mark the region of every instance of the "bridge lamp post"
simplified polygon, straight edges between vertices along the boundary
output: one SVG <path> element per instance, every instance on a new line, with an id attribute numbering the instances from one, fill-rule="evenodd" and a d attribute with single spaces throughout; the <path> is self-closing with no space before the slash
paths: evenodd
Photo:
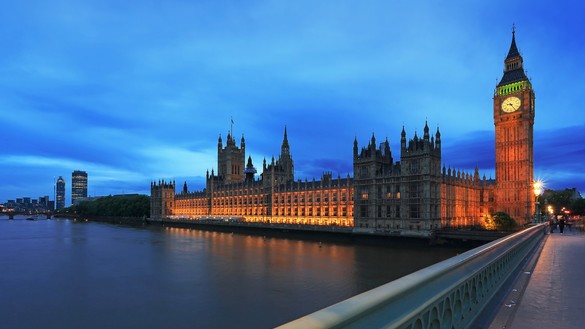
<path id="1" fill-rule="evenodd" d="M 542 182 L 538 181 L 534 181 L 533 188 L 533 189 L 535 196 L 535 212 L 534 219 L 535 223 L 539 223 L 540 221 L 539 203 L 538 199 L 542 192 L 543 185 Z"/>

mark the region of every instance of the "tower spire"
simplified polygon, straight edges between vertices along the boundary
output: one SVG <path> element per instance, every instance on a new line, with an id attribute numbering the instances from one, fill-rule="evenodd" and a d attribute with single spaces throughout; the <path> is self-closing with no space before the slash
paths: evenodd
<path id="1" fill-rule="evenodd" d="M 526 76 L 525 72 L 523 68 L 523 59 L 518 50 L 515 39 L 515 27 L 513 24 L 512 33 L 512 38 L 509 50 L 507 55 L 504 61 L 504 74 L 502 78 L 497 85 L 499 87 L 510 84 L 516 82 L 528 80 Z"/>
<path id="2" fill-rule="evenodd" d="M 285 124 L 284 135 L 283 142 L 283 146 L 285 146 L 285 144 L 288 148 L 289 147 L 287 135 L 287 128 Z"/>
<path id="3" fill-rule="evenodd" d="M 290 148 L 287 135 L 287 129 L 285 125 L 283 141 L 281 148 L 281 155 L 289 155 L 290 153 Z"/>
<path id="4" fill-rule="evenodd" d="M 510 47 L 506 60 L 509 60 L 518 57 L 520 57 L 520 54 L 517 47 L 515 40 L 515 27 L 513 23 L 512 32 L 512 39 Z"/>

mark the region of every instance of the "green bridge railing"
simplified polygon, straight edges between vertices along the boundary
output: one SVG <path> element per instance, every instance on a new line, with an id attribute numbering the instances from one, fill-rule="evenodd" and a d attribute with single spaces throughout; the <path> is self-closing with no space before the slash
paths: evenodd
<path id="1" fill-rule="evenodd" d="M 510 276 L 518 270 L 519 266 L 543 239 L 547 228 L 544 223 L 502 238 L 416 272 L 326 308 L 278 327 L 282 329 L 303 328 L 393 328 L 408 329 L 465 328 L 469 327 Z"/>

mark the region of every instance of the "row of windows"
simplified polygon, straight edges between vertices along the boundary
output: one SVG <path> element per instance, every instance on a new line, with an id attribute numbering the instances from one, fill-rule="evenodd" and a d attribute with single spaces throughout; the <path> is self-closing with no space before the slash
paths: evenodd
<path id="1" fill-rule="evenodd" d="M 380 218 L 401 218 L 401 209 L 400 205 L 395 205 L 393 206 L 389 205 L 385 206 L 387 207 L 379 206 L 376 207 L 376 212 L 375 217 Z M 422 218 L 421 214 L 420 205 L 410 205 L 408 208 L 408 214 L 410 219 L 417 219 Z M 360 205 L 360 218 L 366 218 L 370 217 L 368 212 L 369 208 L 367 205 Z M 439 207 L 436 205 L 431 205 L 431 217 L 434 218 L 439 217 Z"/>
<path id="2" fill-rule="evenodd" d="M 401 230 L 401 226 L 398 222 L 393 225 L 388 223 L 385 224 L 379 223 L 374 227 L 380 230 L 384 229 L 388 231 L 393 230 Z M 417 224 L 418 225 L 410 224 L 408 226 L 408 230 L 412 230 L 411 231 L 415 230 L 420 231 L 423 227 L 423 225 Z M 365 222 L 366 223 L 359 223 L 359 227 L 361 228 L 366 227 L 364 228 L 369 228 L 369 223 Z M 439 228 L 439 224 L 435 224 L 430 226 L 432 228 L 437 229 Z"/>
<path id="3" fill-rule="evenodd" d="M 352 217 L 351 207 L 344 207 L 323 207 L 297 208 L 274 208 L 271 215 L 269 209 L 264 207 L 235 209 L 230 207 L 217 207 L 213 209 L 213 215 L 245 216 L 247 215 L 254 216 L 303 216 L 301 217 L 308 216 L 326 217 L 333 216 Z M 176 214 L 185 215 L 207 215 L 207 212 L 194 211 L 191 209 L 177 209 Z"/>
<path id="4" fill-rule="evenodd" d="M 289 217 L 283 218 L 275 217 L 268 220 L 256 219 L 252 219 L 248 221 L 255 222 L 263 222 L 274 223 L 291 224 L 314 225 L 346 226 L 353 227 L 353 220 L 350 218 L 293 218 Z"/>
<path id="5" fill-rule="evenodd" d="M 410 186 L 409 193 L 409 197 L 412 198 L 418 198 L 423 197 L 423 191 L 419 183 L 412 183 Z M 388 191 L 385 195 L 386 200 L 387 199 L 400 199 L 401 197 L 401 193 L 399 192 L 393 193 Z M 360 199 L 369 199 L 369 194 L 366 190 L 360 194 Z M 382 193 L 380 188 L 379 187 L 377 197 L 378 195 L 378 199 L 382 199 Z"/>
<path id="6" fill-rule="evenodd" d="M 345 201 L 352 198 L 352 190 L 349 191 L 349 198 L 348 197 L 348 189 L 336 190 L 328 193 L 327 191 L 323 192 L 296 193 L 276 194 L 274 197 L 274 203 L 298 203 L 299 201 L 302 203 L 307 202 L 330 202 L 328 201 L 337 202 L 338 200 Z M 229 203 L 234 205 L 239 204 L 256 204 L 259 202 L 268 202 L 269 195 L 246 195 L 242 196 L 241 194 L 227 195 L 219 194 L 218 196 L 216 193 L 214 200 L 230 200 Z"/>
<path id="7" fill-rule="evenodd" d="M 507 64 L 506 67 L 507 71 L 518 68 L 520 65 L 520 63 L 518 62 L 512 62 L 514 63 Z"/>
<path id="8" fill-rule="evenodd" d="M 269 197 L 267 196 L 263 198 L 262 197 L 246 198 L 216 198 L 212 201 L 214 205 L 223 206 L 241 206 L 269 204 Z M 303 196 L 299 203 L 299 199 L 294 199 L 294 202 L 291 203 L 289 199 L 287 203 L 282 199 L 275 198 L 274 204 L 287 204 L 300 205 L 304 204 L 311 205 L 315 202 L 316 203 L 328 203 L 330 202 L 328 198 L 322 200 L 318 197 L 315 201 L 310 197 L 307 201 Z M 344 194 L 341 198 L 341 202 L 345 204 L 347 203 L 348 199 Z M 330 201 L 334 204 L 338 202 L 337 196 Z"/>
<path id="9" fill-rule="evenodd" d="M 309 194 L 309 195 L 314 194 L 316 195 L 321 194 L 325 195 L 331 193 L 345 192 L 349 189 L 353 191 L 352 185 L 345 185 L 345 184 L 341 186 L 337 185 L 328 188 L 325 186 L 318 189 L 313 188 L 309 189 L 295 189 L 291 191 L 290 189 L 279 189 L 277 186 L 275 189 L 276 194 L 281 195 L 296 194 L 300 195 Z M 243 188 L 244 189 L 231 188 L 215 190 L 214 193 L 214 197 L 229 196 L 243 196 L 263 194 L 270 193 L 271 189 L 269 187 L 261 186 L 263 187 Z"/>

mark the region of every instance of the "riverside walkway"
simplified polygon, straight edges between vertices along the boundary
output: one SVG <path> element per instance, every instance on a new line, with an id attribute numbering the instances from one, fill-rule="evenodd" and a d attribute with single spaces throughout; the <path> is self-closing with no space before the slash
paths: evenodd
<path id="1" fill-rule="evenodd" d="M 524 268 L 510 293 L 504 301 L 498 314 L 492 323 L 490 329 L 510 328 L 514 329 L 557 328 L 570 329 L 585 328 L 585 292 L 583 288 L 585 283 L 585 233 L 574 228 L 570 231 L 565 228 L 565 232 L 561 235 L 558 229 L 553 233 L 548 235 L 538 258 Z"/>

